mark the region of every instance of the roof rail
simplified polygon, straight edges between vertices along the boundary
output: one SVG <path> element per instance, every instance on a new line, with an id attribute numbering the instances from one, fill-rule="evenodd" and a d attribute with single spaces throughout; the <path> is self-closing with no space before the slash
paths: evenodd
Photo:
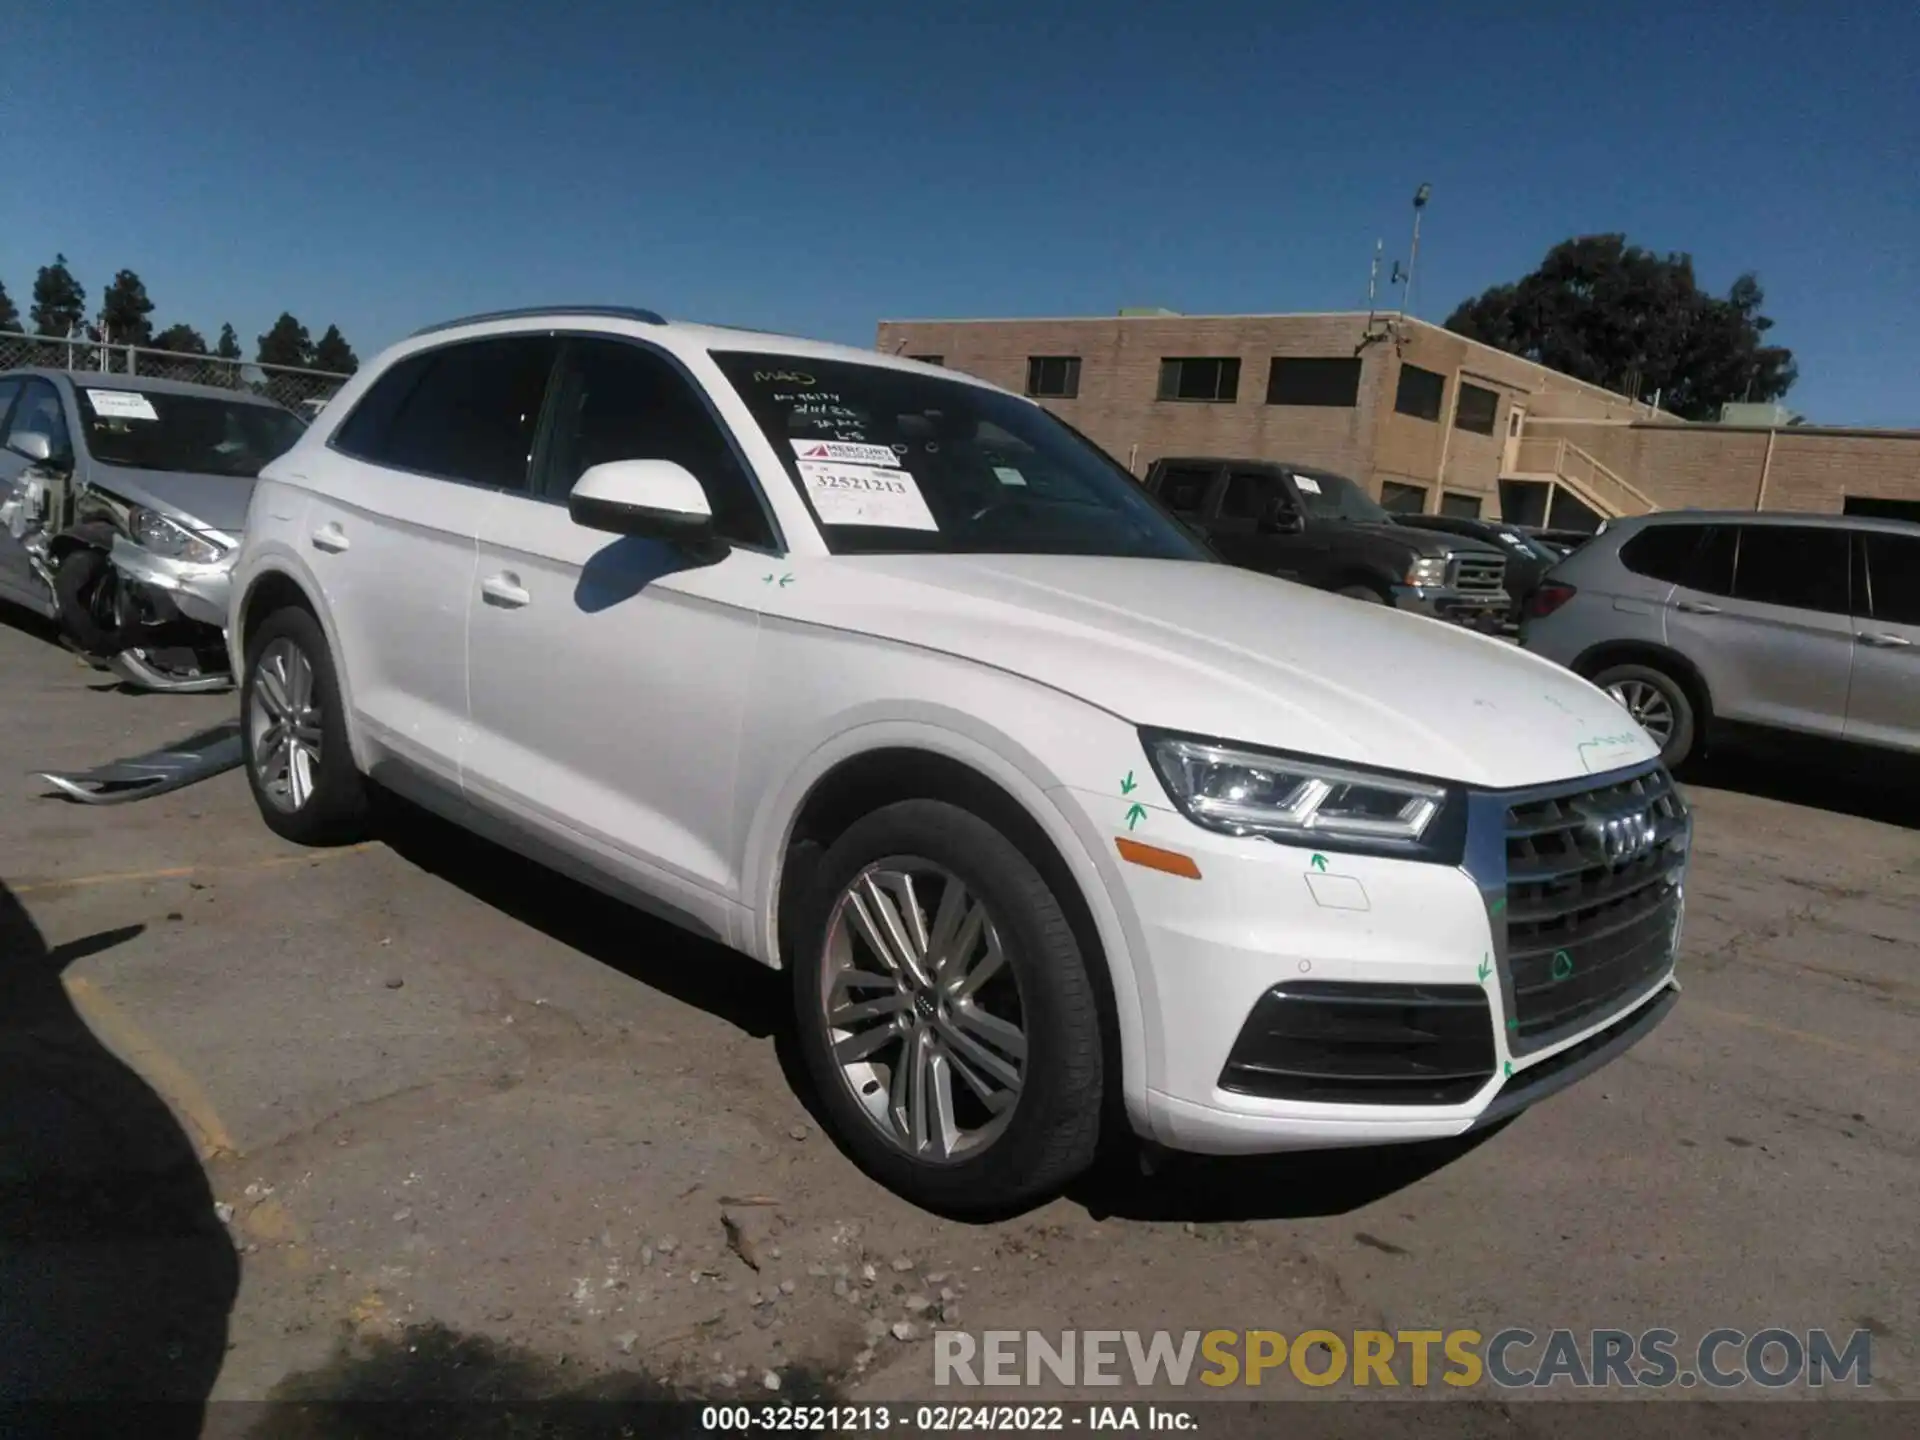
<path id="1" fill-rule="evenodd" d="M 666 318 L 654 311 L 638 307 L 595 305 L 573 305 L 569 306 L 535 306 L 475 314 L 426 326 L 412 333 L 412 338 L 473 324 L 504 320 L 574 315 L 627 320 L 656 325 L 667 324 Z"/>

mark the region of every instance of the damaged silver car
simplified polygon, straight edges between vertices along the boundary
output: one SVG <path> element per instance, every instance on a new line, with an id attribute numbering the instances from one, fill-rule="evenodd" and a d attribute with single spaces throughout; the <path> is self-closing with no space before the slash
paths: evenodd
<path id="1" fill-rule="evenodd" d="M 24 368 L 0 373 L 0 595 L 57 621 L 71 646 L 138 687 L 165 690 L 212 690 L 232 683 L 224 633 L 230 572 L 256 477 L 263 466 L 291 447 L 305 423 L 279 405 L 248 393 L 129 375 Z"/>

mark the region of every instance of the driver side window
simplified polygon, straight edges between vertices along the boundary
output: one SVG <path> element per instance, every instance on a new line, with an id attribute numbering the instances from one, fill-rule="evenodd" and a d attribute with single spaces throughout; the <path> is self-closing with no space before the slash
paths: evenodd
<path id="1" fill-rule="evenodd" d="M 766 550 L 778 548 L 760 493 L 718 422 L 687 379 L 664 357 L 640 346 L 612 340 L 582 339 L 571 343 L 564 358 L 540 490 L 547 498 L 564 501 L 584 471 L 595 465 L 619 460 L 650 459 L 679 463 L 700 481 L 712 509 L 717 533 L 733 543 Z"/>
<path id="2" fill-rule="evenodd" d="M 58 393 L 50 382 L 39 379 L 29 379 L 14 410 L 5 443 L 11 447 L 25 433 L 38 432 L 48 437 L 53 458 L 58 461 L 72 456 L 70 435 L 64 411 Z"/>

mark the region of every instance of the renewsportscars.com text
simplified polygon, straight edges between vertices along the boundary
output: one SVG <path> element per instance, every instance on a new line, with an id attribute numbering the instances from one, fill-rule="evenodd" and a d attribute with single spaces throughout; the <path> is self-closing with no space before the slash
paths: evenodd
<path id="1" fill-rule="evenodd" d="M 1268 1330 L 1156 1331 L 938 1331 L 934 1337 L 934 1384 L 941 1386 L 1153 1386 L 1264 1387 L 1268 1386 L 1463 1387 L 1610 1389 L 1825 1385 L 1871 1386 L 1871 1334 L 1858 1329 L 1840 1339 L 1825 1331 L 1711 1329 L 1689 1345 L 1674 1330 L 1533 1330 L 1515 1327 L 1484 1335 L 1475 1329 L 1336 1332 L 1319 1328 L 1290 1335 Z"/>

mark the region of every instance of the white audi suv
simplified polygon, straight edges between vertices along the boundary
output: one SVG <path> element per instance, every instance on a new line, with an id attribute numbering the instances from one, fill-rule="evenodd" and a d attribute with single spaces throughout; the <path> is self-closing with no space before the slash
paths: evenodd
<path id="1" fill-rule="evenodd" d="M 936 1209 L 1005 1208 L 1058 1190 L 1119 1124 L 1174 1150 L 1253 1152 L 1449 1137 L 1497 1121 L 1608 1061 L 1651 1029 L 1671 1006 L 1691 821 L 1649 738 L 1608 695 L 1552 664 L 1477 634 L 1221 564 L 1110 458 L 1031 401 L 949 370 L 843 347 L 666 321 L 645 310 L 573 307 L 480 316 L 420 332 L 365 367 L 255 489 L 232 591 L 229 644 L 242 657 L 246 769 L 267 824 L 300 843 L 337 843 L 363 832 L 369 780 L 791 975 L 797 1033 L 824 1111 L 844 1147 L 885 1184 Z"/>

